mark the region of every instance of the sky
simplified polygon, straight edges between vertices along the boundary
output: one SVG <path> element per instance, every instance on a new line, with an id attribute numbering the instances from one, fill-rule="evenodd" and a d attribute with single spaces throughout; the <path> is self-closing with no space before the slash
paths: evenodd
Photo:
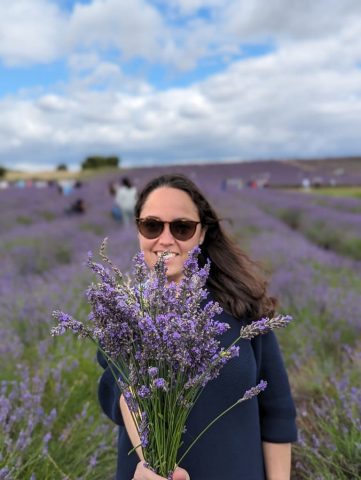
<path id="1" fill-rule="evenodd" d="M 89 155 L 119 155 L 123 166 L 300 158 L 361 155 L 361 0 L 7 0 L 0 0 L 0 166 L 27 170 L 50 170 L 63 163 L 74 169 Z"/>

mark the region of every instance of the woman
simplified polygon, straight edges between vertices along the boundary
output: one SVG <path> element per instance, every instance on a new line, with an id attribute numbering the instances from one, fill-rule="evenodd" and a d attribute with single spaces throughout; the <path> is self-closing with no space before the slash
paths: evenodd
<path id="1" fill-rule="evenodd" d="M 270 332 L 251 341 L 243 340 L 239 342 L 240 350 L 239 356 L 224 366 L 219 377 L 207 384 L 188 417 L 184 438 L 183 451 L 208 423 L 243 395 L 245 391 L 263 379 L 269 382 L 265 392 L 233 409 L 209 429 L 184 459 L 182 466 L 186 471 L 179 469 L 174 475 L 175 480 L 186 480 L 188 472 L 192 480 L 289 480 L 291 464 L 291 443 L 297 439 L 294 404 L 291 395 L 287 376 L 274 333 Z M 273 316 L 275 307 L 275 300 L 267 295 L 265 282 L 258 272 L 255 265 L 225 233 L 215 212 L 198 188 L 186 176 L 169 174 L 158 177 L 149 182 L 140 193 L 135 209 L 140 247 L 144 254 L 147 265 L 152 269 L 161 253 L 166 252 L 167 275 L 169 280 L 178 282 L 183 277 L 183 264 L 190 250 L 199 244 L 201 250 L 200 263 L 211 260 L 211 267 L 207 285 L 211 298 L 219 302 L 224 310 L 216 320 L 227 322 L 231 327 L 220 339 L 221 345 L 227 347 L 238 337 L 240 326 L 264 316 Z M 99 399 L 105 413 L 120 426 L 119 435 L 117 480 L 158 480 L 163 478 L 146 468 L 134 452 L 128 457 L 128 451 L 139 442 L 129 412 L 110 371 L 107 367 L 99 384 Z M 106 367 L 106 362 L 100 358 L 100 362 Z"/>

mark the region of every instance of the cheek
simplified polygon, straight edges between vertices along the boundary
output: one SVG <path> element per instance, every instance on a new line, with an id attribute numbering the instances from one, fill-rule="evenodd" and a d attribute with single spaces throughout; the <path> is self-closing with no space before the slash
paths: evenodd
<path id="1" fill-rule="evenodd" d="M 184 256 L 188 257 L 188 255 L 190 251 L 201 243 L 202 239 L 198 234 L 197 236 L 196 236 L 188 242 L 182 246 L 182 252 Z"/>
<path id="2" fill-rule="evenodd" d="M 150 264 L 152 255 L 151 252 L 151 243 L 150 241 L 145 239 L 139 235 L 138 234 L 138 238 L 139 246 L 140 250 L 144 253 L 144 256 L 146 264 L 150 267 L 151 266 Z"/>

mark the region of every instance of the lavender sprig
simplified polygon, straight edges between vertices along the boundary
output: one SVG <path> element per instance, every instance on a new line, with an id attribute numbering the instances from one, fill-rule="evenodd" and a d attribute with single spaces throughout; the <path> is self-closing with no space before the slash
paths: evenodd
<path id="1" fill-rule="evenodd" d="M 66 330 L 70 330 L 77 335 L 82 338 L 87 338 L 91 337 L 92 332 L 81 322 L 74 319 L 69 315 L 60 311 L 54 311 L 52 316 L 59 321 L 59 325 L 51 329 L 51 336 L 57 336 L 62 335 Z"/>
<path id="2" fill-rule="evenodd" d="M 240 400 L 239 399 L 237 403 L 240 403 L 247 400 L 252 398 L 260 393 L 266 389 L 267 385 L 267 381 L 263 380 L 262 379 L 259 383 L 259 384 L 254 387 L 252 387 L 244 393 L 243 397 Z"/>
<path id="3" fill-rule="evenodd" d="M 200 438 L 207 432 L 207 430 L 232 409 L 241 403 L 252 398 L 256 396 L 263 391 L 264 391 L 267 386 L 267 382 L 265 380 L 261 380 L 258 385 L 247 390 L 244 395 L 225 410 L 209 423 L 194 440 L 187 449 L 182 456 L 178 461 L 179 465 L 181 462 Z"/>
<path id="4" fill-rule="evenodd" d="M 275 329 L 284 327 L 288 325 L 292 319 L 292 317 L 288 315 L 284 316 L 279 314 L 278 316 L 270 318 L 266 317 L 245 326 L 240 329 L 240 338 L 245 339 L 251 339 L 259 335 L 265 334 Z"/>

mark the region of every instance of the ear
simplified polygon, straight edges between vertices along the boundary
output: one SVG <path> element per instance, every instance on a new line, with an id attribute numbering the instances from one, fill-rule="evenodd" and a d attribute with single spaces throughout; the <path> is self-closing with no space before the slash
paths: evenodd
<path id="1" fill-rule="evenodd" d="M 202 245 L 203 241 L 204 241 L 207 229 L 207 226 L 204 226 L 202 229 L 199 242 L 199 245 Z"/>

